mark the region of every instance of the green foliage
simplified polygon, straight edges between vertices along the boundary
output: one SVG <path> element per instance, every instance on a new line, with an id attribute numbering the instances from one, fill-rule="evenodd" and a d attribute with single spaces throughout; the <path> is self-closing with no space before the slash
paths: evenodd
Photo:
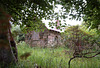
<path id="1" fill-rule="evenodd" d="M 98 0 L 93 1 L 95 0 L 59 0 L 61 1 L 55 0 L 40 0 L 42 1 L 38 0 L 13 0 L 15 1 L 11 0 L 7 1 L 8 0 L 0 0 L 0 8 L 2 8 L 8 12 L 12 17 L 12 22 L 13 20 L 14 24 L 18 24 L 21 25 L 22 28 L 24 25 L 28 25 L 34 27 L 35 30 L 37 26 L 33 26 L 36 25 L 37 25 L 37 21 L 41 21 L 43 19 L 41 18 L 50 19 L 52 20 L 54 17 L 55 19 L 62 18 L 60 19 L 65 18 L 63 19 L 67 18 L 67 15 L 71 15 L 70 16 L 69 20 L 70 19 L 82 20 L 80 19 L 83 18 L 85 22 L 86 25 L 92 29 L 96 28 L 99 32 L 99 28 L 98 30 L 100 23 L 99 24 L 100 18 L 100 1 Z M 57 9 L 57 4 L 64 6 L 60 8 L 63 10 L 59 11 L 59 13 L 54 12 L 53 7 L 54 9 L 54 5 Z"/>
<path id="2" fill-rule="evenodd" d="M 99 47 L 100 45 L 100 33 L 97 32 L 100 32 L 96 29 L 90 29 L 85 26 L 86 25 L 81 25 L 80 27 L 82 28 L 80 29 L 92 36 L 91 41 L 92 42 L 94 42 L 98 44 Z"/>
<path id="3" fill-rule="evenodd" d="M 29 23 L 31 24 L 24 27 L 20 30 L 22 30 L 22 32 L 26 33 L 34 30 L 34 31 L 38 32 L 43 31 L 46 29 L 47 29 L 44 23 L 41 22 L 43 21 L 38 21 L 36 22 L 32 23 L 34 22 Z"/>
<path id="4" fill-rule="evenodd" d="M 17 36 L 18 34 L 22 33 L 20 27 L 21 26 L 16 25 L 18 26 L 16 26 L 12 24 L 12 28 L 11 31 L 13 35 L 13 36 Z"/>
<path id="5" fill-rule="evenodd" d="M 25 25 L 30 27 L 31 26 L 33 31 L 33 29 L 36 30 L 37 29 L 39 24 L 38 25 L 39 21 L 41 23 L 42 18 L 48 18 L 46 17 L 51 18 L 49 17 L 53 12 L 52 8 L 53 10 L 53 2 L 55 2 L 55 0 L 48 0 L 50 1 L 46 0 L 0 0 L 0 8 L 4 9 L 4 10 L 12 16 L 12 20 L 11 20 L 14 24 L 19 25 L 23 28 L 24 24 Z"/>
<path id="6" fill-rule="evenodd" d="M 41 68 L 60 68 L 58 67 L 64 68 L 68 68 L 68 61 L 72 55 L 68 53 L 72 53 L 71 52 L 67 53 L 64 51 L 69 51 L 69 49 L 61 47 L 55 49 L 53 48 L 41 48 L 35 47 L 31 48 L 24 42 L 20 43 L 18 46 L 17 44 L 18 50 L 19 61 L 18 64 L 14 65 L 10 65 L 12 66 L 9 68 L 35 68 L 36 64 L 37 66 L 41 66 Z M 91 59 L 87 59 L 83 58 L 81 59 L 77 58 L 73 60 L 71 64 L 71 68 L 99 68 L 100 66 L 100 62 L 99 64 L 100 60 L 100 57 L 99 59 L 100 55 L 97 55 L 99 56 Z M 31 56 L 29 56 L 26 60 L 22 60 L 20 57 L 23 53 L 27 53 L 25 52 L 31 52 Z"/>
<path id="7" fill-rule="evenodd" d="M 57 2 L 62 5 L 63 5 L 62 9 L 66 9 L 65 12 L 69 13 L 69 14 L 72 18 L 73 19 L 80 20 L 81 18 L 82 17 L 85 22 L 86 25 L 87 23 L 88 27 L 90 27 L 92 29 L 97 28 L 95 29 L 100 30 L 98 28 L 100 24 L 100 1 L 98 0 L 61 0 Z"/>
<path id="8" fill-rule="evenodd" d="M 40 0 L 42 1 L 38 0 L 13 0 L 15 1 L 11 0 L 10 1 L 4 0 L 0 0 L 0 7 L 4 9 L 12 16 L 12 22 L 13 20 L 14 24 L 18 24 L 22 26 L 21 27 L 25 25 L 28 25 L 34 27 L 35 30 L 37 26 L 33 26 L 36 25 L 37 25 L 37 20 L 40 21 L 41 21 L 42 18 L 51 19 L 56 18 L 54 19 L 62 18 L 60 19 L 65 18 L 63 19 L 67 18 L 68 12 L 70 16 L 70 20 L 71 19 L 81 20 L 82 16 L 84 20 L 86 25 L 89 25 L 86 27 L 90 27 L 92 29 L 96 28 L 99 32 L 99 28 L 98 30 L 100 23 L 99 24 L 100 18 L 100 1 L 98 0 L 93 1 L 95 0 L 59 0 L 61 1 L 55 0 Z M 63 9 L 58 13 L 54 12 L 53 7 L 54 5 L 57 8 L 56 4 L 59 4 L 63 6 L 61 9 Z"/>
<path id="9" fill-rule="evenodd" d="M 25 41 L 25 35 L 20 28 L 20 26 L 18 25 L 13 25 L 12 23 L 12 27 L 11 31 L 14 38 L 16 42 Z"/>
<path id="10" fill-rule="evenodd" d="M 79 39 L 80 44 L 83 46 L 86 45 L 84 46 L 89 45 L 93 46 L 95 44 L 99 46 L 100 45 L 99 42 L 99 38 L 100 38 L 95 29 L 89 31 L 89 29 L 88 29 L 83 26 L 77 26 L 79 25 L 75 26 L 71 26 L 67 28 L 63 34 L 63 36 L 65 40 L 65 45 L 70 46 L 72 45 L 70 44 L 74 44 L 71 46 L 76 45 L 72 42 L 76 42 L 74 41 Z"/>
<path id="11" fill-rule="evenodd" d="M 25 41 L 25 34 L 21 33 L 23 34 L 18 34 L 20 35 L 16 36 L 16 40 L 15 41 L 19 43 L 21 41 Z"/>

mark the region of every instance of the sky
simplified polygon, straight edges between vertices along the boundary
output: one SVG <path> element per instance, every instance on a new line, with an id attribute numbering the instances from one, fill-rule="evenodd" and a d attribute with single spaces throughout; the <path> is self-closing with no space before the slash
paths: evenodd
<path id="1" fill-rule="evenodd" d="M 72 20 L 66 19 L 66 22 L 61 21 L 61 23 L 66 23 L 68 26 L 68 24 L 71 25 L 81 25 L 82 24 L 82 20 L 80 21 Z M 59 30 L 58 30 L 54 28 L 49 27 L 48 23 L 51 21 L 47 20 L 43 20 L 42 20 L 44 24 L 45 22 L 46 27 L 49 29 L 61 32 L 64 32 L 65 29 L 61 30 L 63 31 Z M 56 22 L 56 21 L 55 20 L 55 22 Z"/>
<path id="2" fill-rule="evenodd" d="M 82 24 L 82 20 L 80 21 L 72 20 L 66 19 L 66 22 L 62 21 L 61 22 L 61 23 L 65 23 L 71 25 L 81 25 Z M 50 20 L 44 20 L 43 18 L 42 22 L 43 21 L 48 28 L 49 28 L 48 22 L 49 24 Z M 55 20 L 55 22 L 56 22 L 56 21 Z"/>
<path id="3" fill-rule="evenodd" d="M 81 25 L 83 20 L 79 21 L 73 20 L 69 20 L 68 18 L 64 19 L 67 21 L 65 22 L 62 20 L 61 21 L 62 25 L 64 23 L 68 24 L 67 25 L 69 24 L 70 25 Z M 48 23 L 52 21 L 48 20 L 43 19 L 44 20 L 42 20 L 44 24 L 45 22 L 46 27 L 49 29 L 51 29 L 48 24 Z M 55 7 L 54 12 L 60 13 L 58 12 L 62 10 L 61 9 L 62 6 L 61 5 L 57 5 L 58 8 L 56 8 Z M 56 20 L 53 20 L 53 22 L 56 22 Z"/>

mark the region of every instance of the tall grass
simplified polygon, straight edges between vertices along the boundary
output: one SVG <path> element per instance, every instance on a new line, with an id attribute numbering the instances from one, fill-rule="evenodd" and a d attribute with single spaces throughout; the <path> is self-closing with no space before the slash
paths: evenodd
<path id="1" fill-rule="evenodd" d="M 56 48 L 47 48 L 33 47 L 34 48 L 29 47 L 26 43 L 23 42 L 17 45 L 18 49 L 18 54 L 19 60 L 18 64 L 15 65 L 10 67 L 11 68 L 11 67 L 14 68 L 35 68 L 36 66 L 43 68 L 68 68 L 68 63 L 69 59 L 73 56 L 71 54 L 67 53 L 65 53 L 65 50 L 68 51 L 70 50 L 67 48 L 60 47 Z M 97 55 L 99 56 L 90 59 L 80 58 L 73 59 L 71 62 L 71 68 L 100 68 L 100 55 Z M 21 55 L 27 52 L 31 52 L 31 56 L 30 56 L 25 60 L 20 58 Z"/>

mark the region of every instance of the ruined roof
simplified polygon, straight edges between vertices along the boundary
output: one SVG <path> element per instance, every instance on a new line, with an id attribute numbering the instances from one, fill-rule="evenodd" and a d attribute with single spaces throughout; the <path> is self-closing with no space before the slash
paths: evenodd
<path id="1" fill-rule="evenodd" d="M 60 34 L 60 32 L 59 31 L 51 30 L 51 29 L 48 31 Z"/>
<path id="2" fill-rule="evenodd" d="M 47 30 L 51 32 L 60 33 L 60 31 L 55 29 L 49 29 L 46 27 L 44 23 L 42 23 L 40 29 L 43 29 L 45 32 Z"/>

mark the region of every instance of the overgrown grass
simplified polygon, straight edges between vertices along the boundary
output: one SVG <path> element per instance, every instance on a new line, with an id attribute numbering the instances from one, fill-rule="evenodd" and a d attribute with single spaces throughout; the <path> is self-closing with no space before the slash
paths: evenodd
<path id="1" fill-rule="evenodd" d="M 29 47 L 26 43 L 23 42 L 17 45 L 18 49 L 18 54 L 19 60 L 18 64 L 14 65 L 16 66 L 10 66 L 13 68 L 35 68 L 35 66 L 37 66 L 43 68 L 68 68 L 68 63 L 69 59 L 73 56 L 72 55 L 68 53 L 72 53 L 69 51 L 69 49 L 61 47 L 55 48 L 46 48 L 32 47 L 34 48 Z M 94 58 L 89 59 L 81 58 L 77 58 L 71 61 L 71 68 L 100 68 L 100 55 Z M 31 52 L 31 56 L 30 56 L 25 60 L 26 59 L 21 59 L 20 56 L 25 53 L 27 52 Z"/>

